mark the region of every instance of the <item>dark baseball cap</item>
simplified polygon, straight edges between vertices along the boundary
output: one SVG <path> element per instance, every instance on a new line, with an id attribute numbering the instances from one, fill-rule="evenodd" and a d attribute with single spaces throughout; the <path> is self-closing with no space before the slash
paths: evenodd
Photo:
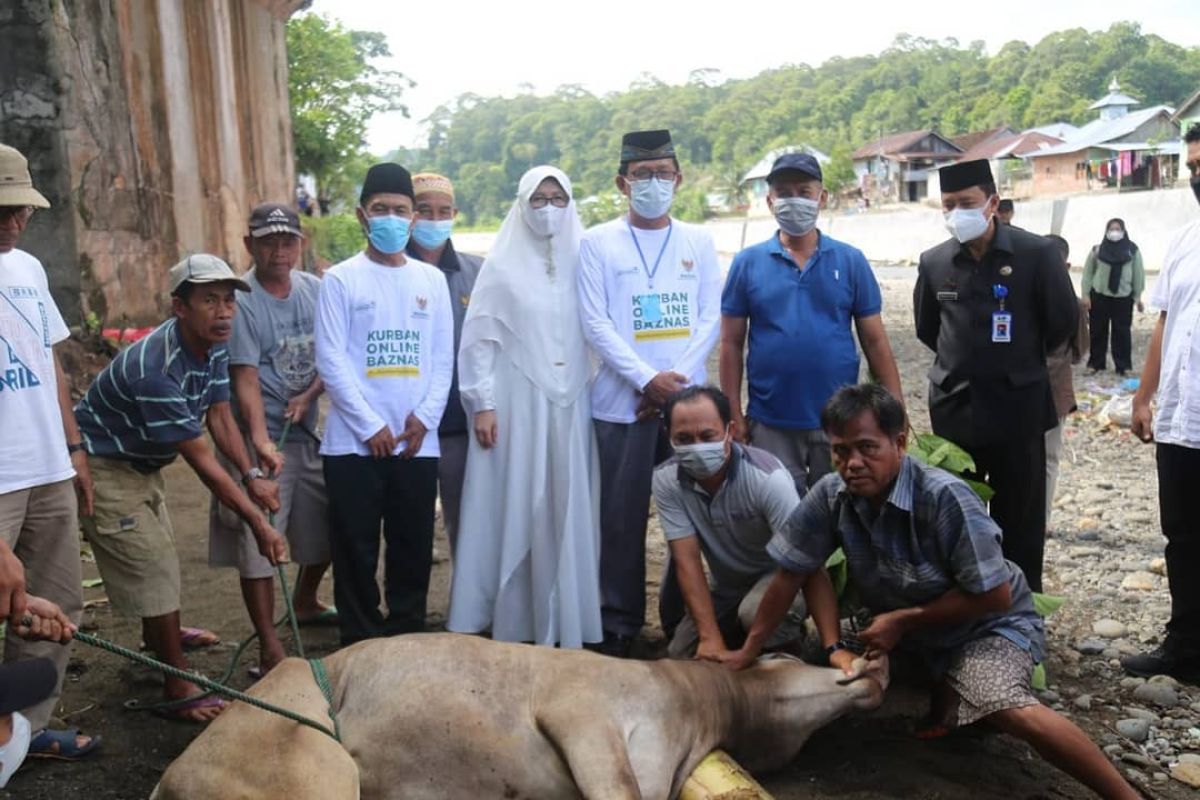
<path id="1" fill-rule="evenodd" d="M 766 179 L 768 184 L 772 183 L 776 177 L 785 172 L 799 172 L 819 181 L 823 181 L 822 171 L 816 158 L 808 153 L 799 152 L 795 153 L 787 153 L 777 158 L 773 164 L 771 170 Z"/>
<path id="2" fill-rule="evenodd" d="M 290 208 L 282 204 L 274 203 L 267 203 L 255 207 L 251 213 L 249 220 L 249 232 L 252 237 L 258 238 L 273 234 L 289 234 L 297 236 L 303 235 L 298 214 Z"/>
<path id="3" fill-rule="evenodd" d="M 57 683 L 57 674 L 53 662 L 45 658 L 35 658 L 10 662 L 0 665 L 0 715 L 6 715 L 35 705 L 51 695 Z"/>

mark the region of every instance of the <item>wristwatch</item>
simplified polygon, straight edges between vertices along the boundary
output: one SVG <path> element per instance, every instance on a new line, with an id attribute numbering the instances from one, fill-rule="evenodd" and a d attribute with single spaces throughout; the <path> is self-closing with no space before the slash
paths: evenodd
<path id="1" fill-rule="evenodd" d="M 266 475 L 263 470 L 257 467 L 252 467 L 243 474 L 242 479 L 243 485 L 248 485 L 249 482 L 253 480 L 262 479 L 266 477 Z"/>
<path id="2" fill-rule="evenodd" d="M 84 444 L 81 442 L 77 443 L 68 443 L 67 448 L 69 454 L 73 454 L 84 450 Z"/>
<path id="3" fill-rule="evenodd" d="M 839 640 L 823 649 L 827 657 L 840 650 L 849 649 L 845 640 Z"/>

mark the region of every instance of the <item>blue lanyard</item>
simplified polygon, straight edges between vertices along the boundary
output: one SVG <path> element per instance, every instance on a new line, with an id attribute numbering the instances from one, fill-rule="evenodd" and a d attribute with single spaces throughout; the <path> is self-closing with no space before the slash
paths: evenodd
<path id="1" fill-rule="evenodd" d="M 649 288 L 653 289 L 653 282 L 670 241 L 673 228 L 673 222 L 669 220 L 667 234 L 654 263 L 653 271 L 649 268 L 637 237 L 632 225 L 627 221 L 627 226 L 631 234 L 645 273 L 647 277 Z"/>

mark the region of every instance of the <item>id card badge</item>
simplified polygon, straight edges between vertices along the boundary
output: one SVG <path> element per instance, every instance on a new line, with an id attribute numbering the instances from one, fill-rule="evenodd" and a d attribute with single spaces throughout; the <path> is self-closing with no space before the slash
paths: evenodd
<path id="1" fill-rule="evenodd" d="M 1011 313 L 1004 311 L 995 311 L 992 315 L 992 343 L 1011 343 Z"/>

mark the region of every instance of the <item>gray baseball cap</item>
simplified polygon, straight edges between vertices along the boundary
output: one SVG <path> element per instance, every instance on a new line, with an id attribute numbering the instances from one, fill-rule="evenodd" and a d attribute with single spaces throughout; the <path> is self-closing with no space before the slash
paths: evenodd
<path id="1" fill-rule="evenodd" d="M 169 273 L 169 292 L 174 294 L 184 282 L 199 284 L 219 282 L 232 282 L 239 291 L 250 292 L 251 288 L 247 282 L 238 276 L 226 262 L 217 256 L 209 254 L 195 254 L 187 257 L 172 267 Z"/>

